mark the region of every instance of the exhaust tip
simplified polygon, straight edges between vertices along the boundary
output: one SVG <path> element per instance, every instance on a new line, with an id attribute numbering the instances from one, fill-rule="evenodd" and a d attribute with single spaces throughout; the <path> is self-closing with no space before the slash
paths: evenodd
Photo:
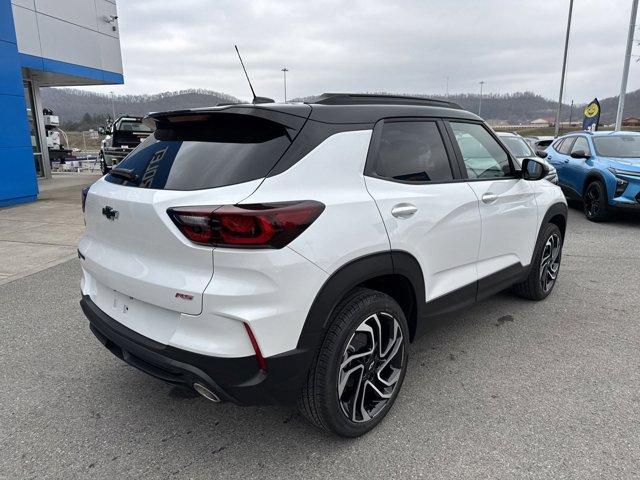
<path id="1" fill-rule="evenodd" d="M 195 383 L 191 386 L 193 386 L 194 390 L 203 397 L 213 402 L 218 403 L 222 400 L 213 392 L 200 383 Z"/>

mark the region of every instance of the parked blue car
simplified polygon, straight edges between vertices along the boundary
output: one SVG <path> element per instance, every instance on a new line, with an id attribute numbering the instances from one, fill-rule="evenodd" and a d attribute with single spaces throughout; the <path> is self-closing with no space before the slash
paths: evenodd
<path id="1" fill-rule="evenodd" d="M 568 199 L 582 200 L 587 219 L 597 222 L 607 220 L 614 209 L 622 208 L 636 209 L 640 212 L 640 133 L 633 132 L 611 131 L 607 132 L 575 132 L 559 138 L 547 149 L 547 159 L 557 170 L 558 182 Z"/>

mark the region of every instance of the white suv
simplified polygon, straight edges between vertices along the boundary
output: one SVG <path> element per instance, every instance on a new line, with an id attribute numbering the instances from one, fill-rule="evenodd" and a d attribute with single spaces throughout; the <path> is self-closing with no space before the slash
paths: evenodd
<path id="1" fill-rule="evenodd" d="M 111 352 L 139 369 L 172 384 L 188 386 L 210 400 L 252 404 L 297 401 L 302 413 L 317 426 L 348 438 L 364 434 L 382 420 L 397 397 L 406 371 L 409 344 L 432 318 L 466 306 L 511 286 L 523 297 L 540 301 L 550 293 L 558 276 L 567 212 L 566 203 L 560 189 L 543 179 L 547 167 L 533 159 L 525 159 L 521 173 L 515 169 L 512 156 L 480 118 L 451 103 L 425 99 L 368 95 L 326 94 L 314 103 L 239 105 L 151 114 L 157 129 L 113 171 L 90 187 L 85 200 L 86 231 L 78 250 L 83 272 L 81 304 L 94 334 Z"/>

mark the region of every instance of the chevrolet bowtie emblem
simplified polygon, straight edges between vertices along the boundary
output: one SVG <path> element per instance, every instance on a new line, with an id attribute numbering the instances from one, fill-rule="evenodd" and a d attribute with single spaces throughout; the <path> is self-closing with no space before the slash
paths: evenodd
<path id="1" fill-rule="evenodd" d="M 110 206 L 106 206 L 102 208 L 102 213 L 107 219 L 112 220 L 114 220 L 118 218 L 118 216 L 119 212 L 111 207 Z"/>

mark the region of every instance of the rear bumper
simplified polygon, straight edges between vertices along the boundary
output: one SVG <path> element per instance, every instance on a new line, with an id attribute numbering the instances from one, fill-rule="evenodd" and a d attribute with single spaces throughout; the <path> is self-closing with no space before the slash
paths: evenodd
<path id="1" fill-rule="evenodd" d="M 85 295 L 79 303 L 90 323 L 90 329 L 105 347 L 124 361 L 144 372 L 171 384 L 190 387 L 197 382 L 206 386 L 223 400 L 239 404 L 252 405 L 295 402 L 306 377 L 312 358 L 312 351 L 297 349 L 267 358 L 267 372 L 260 370 L 255 357 L 225 358 L 207 356 L 190 352 L 156 342 L 129 329 L 107 315 L 97 307 L 90 297 Z"/>

